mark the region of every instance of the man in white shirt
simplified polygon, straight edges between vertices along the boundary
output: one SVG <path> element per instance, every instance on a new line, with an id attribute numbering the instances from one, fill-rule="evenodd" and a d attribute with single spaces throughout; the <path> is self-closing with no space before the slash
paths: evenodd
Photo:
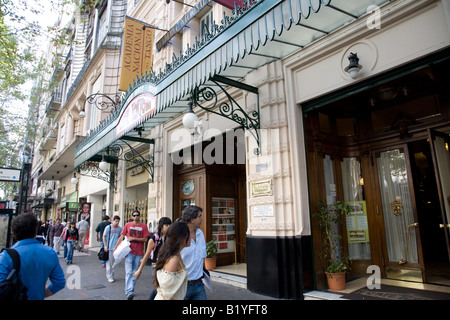
<path id="1" fill-rule="evenodd" d="M 185 300 L 207 300 L 207 297 L 202 280 L 203 276 L 203 270 L 204 260 L 207 256 L 206 251 L 206 244 L 204 235 L 200 228 L 203 221 L 203 209 L 194 205 L 190 205 L 183 210 L 181 219 L 188 224 L 191 236 L 191 243 L 189 247 L 185 247 L 181 252 L 181 256 L 187 270 L 188 276 L 188 282 Z"/>
<path id="2" fill-rule="evenodd" d="M 76 224 L 78 225 L 76 226 L 79 232 L 79 243 L 80 247 L 79 251 L 83 253 L 85 241 L 87 233 L 89 229 L 89 224 L 85 219 L 83 216 L 80 221 Z"/>

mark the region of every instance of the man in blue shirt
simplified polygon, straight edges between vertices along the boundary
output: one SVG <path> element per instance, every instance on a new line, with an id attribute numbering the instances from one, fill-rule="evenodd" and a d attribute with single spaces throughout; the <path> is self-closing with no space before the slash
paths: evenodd
<path id="1" fill-rule="evenodd" d="M 117 215 L 113 217 L 113 222 L 109 225 L 105 227 L 103 234 L 103 239 L 104 251 L 109 252 L 108 259 L 106 263 L 106 276 L 109 282 L 114 282 L 114 274 L 116 267 L 120 263 L 114 260 L 113 254 L 113 250 L 115 247 L 120 236 L 123 228 L 119 226 L 120 219 L 121 218 Z"/>
<path id="2" fill-rule="evenodd" d="M 188 282 L 185 300 L 207 300 L 207 297 L 202 280 L 203 276 L 203 268 L 204 260 L 207 256 L 206 251 L 206 244 L 204 235 L 200 228 L 203 222 L 203 209 L 194 205 L 190 205 L 183 210 L 181 219 L 188 224 L 191 236 L 191 243 L 189 247 L 185 247 L 180 253 L 188 274 Z"/>
<path id="3" fill-rule="evenodd" d="M 14 236 L 17 241 L 11 248 L 16 250 L 20 257 L 21 264 L 19 276 L 22 282 L 28 289 L 27 295 L 29 300 L 43 300 L 44 298 L 52 295 L 64 288 L 66 283 L 64 273 L 59 263 L 58 257 L 55 251 L 50 247 L 44 245 L 40 242 L 36 240 L 36 231 L 38 226 L 38 222 L 34 214 L 21 214 L 14 218 L 12 225 L 12 229 Z M 13 268 L 13 261 L 7 252 L 3 251 L 0 255 L 0 284 L 6 279 Z M 50 284 L 46 287 L 47 279 L 50 279 Z"/>

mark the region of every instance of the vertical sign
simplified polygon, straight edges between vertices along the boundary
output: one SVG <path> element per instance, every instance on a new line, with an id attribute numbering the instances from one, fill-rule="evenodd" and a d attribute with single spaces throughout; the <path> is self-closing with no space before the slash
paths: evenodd
<path id="1" fill-rule="evenodd" d="M 123 91 L 127 90 L 129 86 L 136 78 L 136 76 L 140 76 L 150 70 L 152 66 L 152 51 L 154 40 L 154 29 L 153 29 L 138 21 L 126 17 L 125 22 L 121 73 L 119 89 Z"/>

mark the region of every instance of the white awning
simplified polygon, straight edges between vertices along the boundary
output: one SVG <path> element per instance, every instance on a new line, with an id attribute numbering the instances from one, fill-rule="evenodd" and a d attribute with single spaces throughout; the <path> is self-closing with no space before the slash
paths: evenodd
<path id="1" fill-rule="evenodd" d="M 216 74 L 239 82 L 249 73 L 269 63 L 289 56 L 315 41 L 329 34 L 348 23 L 366 14 L 370 6 L 376 5 L 381 6 L 389 0 L 261 0 L 252 4 L 247 11 L 236 11 L 234 16 L 223 18 L 222 25 L 217 26 L 209 38 L 204 38 L 189 46 L 184 54 L 175 58 L 160 75 L 147 74 L 137 80 L 126 93 L 118 110 L 104 123 L 78 145 L 75 152 L 75 167 L 92 158 L 114 142 L 120 141 L 121 135 L 137 137 L 137 133 L 132 130 L 117 135 L 116 129 L 124 113 L 132 101 L 143 94 L 152 94 L 156 100 L 155 109 L 141 116 L 135 123 L 135 127 L 140 126 L 147 132 L 153 127 L 166 122 L 187 110 L 187 102 L 192 91 L 203 85 L 212 85 L 208 80 Z"/>

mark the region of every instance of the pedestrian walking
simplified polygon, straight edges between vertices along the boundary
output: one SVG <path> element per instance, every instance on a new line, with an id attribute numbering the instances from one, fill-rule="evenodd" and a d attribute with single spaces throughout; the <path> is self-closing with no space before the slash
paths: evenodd
<path id="1" fill-rule="evenodd" d="M 203 209 L 194 205 L 189 205 L 182 212 L 182 219 L 189 227 L 191 239 L 190 246 L 185 248 L 181 252 L 181 256 L 188 272 L 188 282 L 185 300 L 206 300 L 207 296 L 205 290 L 202 280 L 203 276 L 203 272 L 204 258 L 206 258 L 206 244 L 204 235 L 200 228 L 203 222 Z"/>
<path id="2" fill-rule="evenodd" d="M 176 222 L 168 228 L 166 239 L 161 248 L 159 256 L 155 268 L 154 284 L 157 291 L 157 294 L 154 300 L 183 300 L 186 295 L 188 279 L 188 274 L 180 254 L 180 251 L 186 247 L 190 247 L 190 241 L 191 237 L 189 228 L 187 224 L 183 222 Z"/>
<path id="3" fill-rule="evenodd" d="M 165 240 L 166 234 L 169 227 L 172 223 L 171 219 L 167 217 L 161 217 L 158 223 L 158 227 L 157 231 L 152 235 L 148 241 L 147 246 L 146 252 L 142 260 L 138 269 L 134 274 L 136 279 L 138 279 L 149 258 L 151 259 L 152 265 L 152 275 L 154 275 L 154 267 L 156 263 L 157 259 L 158 253 L 161 247 Z M 154 289 L 150 295 L 149 300 L 153 300 L 157 293 Z"/>
<path id="4" fill-rule="evenodd" d="M 97 242 L 100 242 L 100 247 L 103 248 L 104 248 L 103 241 L 102 242 L 103 236 L 104 231 L 106 227 L 106 226 L 110 225 L 110 217 L 107 215 L 106 215 L 102 218 L 102 222 L 97 225 L 96 230 L 95 228 L 97 238 Z M 106 261 L 101 260 L 101 266 L 104 267 L 106 267 Z"/>
<path id="5" fill-rule="evenodd" d="M 45 244 L 45 239 L 46 229 L 47 229 L 45 225 L 46 224 L 41 221 L 39 221 L 38 231 L 37 232 L 36 239 L 43 244 Z"/>
<path id="6" fill-rule="evenodd" d="M 53 249 L 43 245 L 35 239 L 38 223 L 34 214 L 26 213 L 16 216 L 12 223 L 12 231 L 16 240 L 18 240 L 11 248 L 17 251 L 20 257 L 20 270 L 18 274 L 19 278 L 28 290 L 27 295 L 29 300 L 41 300 L 54 294 L 65 287 L 65 280 L 64 273 L 59 263 L 58 257 Z M 0 284 L 6 279 L 12 270 L 13 266 L 13 260 L 5 250 L 0 255 Z M 46 284 L 49 279 L 51 281 L 47 287 Z"/>
<path id="7" fill-rule="evenodd" d="M 78 222 L 76 226 L 78 230 L 79 236 L 79 251 L 82 252 L 83 252 L 84 248 L 84 245 L 86 240 L 86 236 L 89 230 L 90 225 L 89 224 L 86 220 L 85 217 L 82 216 L 80 221 Z"/>
<path id="8" fill-rule="evenodd" d="M 136 210 L 132 214 L 133 218 L 133 222 L 128 222 L 124 227 L 117 243 L 114 249 L 118 247 L 124 238 L 126 236 L 130 244 L 131 251 L 125 258 L 125 270 L 126 274 L 125 279 L 125 293 L 128 300 L 132 300 L 134 297 L 134 290 L 136 279 L 134 275 L 138 268 L 140 260 L 144 254 L 144 245 L 150 235 L 146 224 L 140 222 L 140 212 Z"/>
<path id="9" fill-rule="evenodd" d="M 46 234 L 47 240 L 47 245 L 51 247 L 53 247 L 52 229 L 53 227 L 52 222 L 53 221 L 49 220 L 47 222 L 47 230 Z"/>
<path id="10" fill-rule="evenodd" d="M 67 264 L 72 264 L 74 248 L 74 246 L 77 242 L 79 237 L 78 230 L 77 230 L 74 222 L 69 222 L 69 226 L 66 231 L 65 238 L 65 244 L 64 244 L 67 249 L 67 256 L 66 258 Z"/>
<path id="11" fill-rule="evenodd" d="M 67 260 L 67 246 L 65 245 L 66 241 L 66 233 L 69 226 L 65 226 L 58 241 L 59 242 L 59 246 L 63 246 L 63 254 L 64 260 L 68 261 Z"/>
<path id="12" fill-rule="evenodd" d="M 119 227 L 120 217 L 116 215 L 113 218 L 113 222 L 105 228 L 102 238 L 105 252 L 109 252 L 108 256 L 108 260 L 106 262 L 106 277 L 109 282 L 114 282 L 114 274 L 116 267 L 120 263 L 114 260 L 113 254 L 113 250 L 115 247 L 122 231 L 122 227 Z"/>
<path id="13" fill-rule="evenodd" d="M 60 242 L 59 240 L 62 234 L 62 232 L 64 229 L 64 225 L 61 224 L 61 220 L 59 219 L 57 219 L 55 224 L 52 229 L 52 235 L 54 247 L 55 252 L 58 254 L 59 254 L 60 248 Z"/>

